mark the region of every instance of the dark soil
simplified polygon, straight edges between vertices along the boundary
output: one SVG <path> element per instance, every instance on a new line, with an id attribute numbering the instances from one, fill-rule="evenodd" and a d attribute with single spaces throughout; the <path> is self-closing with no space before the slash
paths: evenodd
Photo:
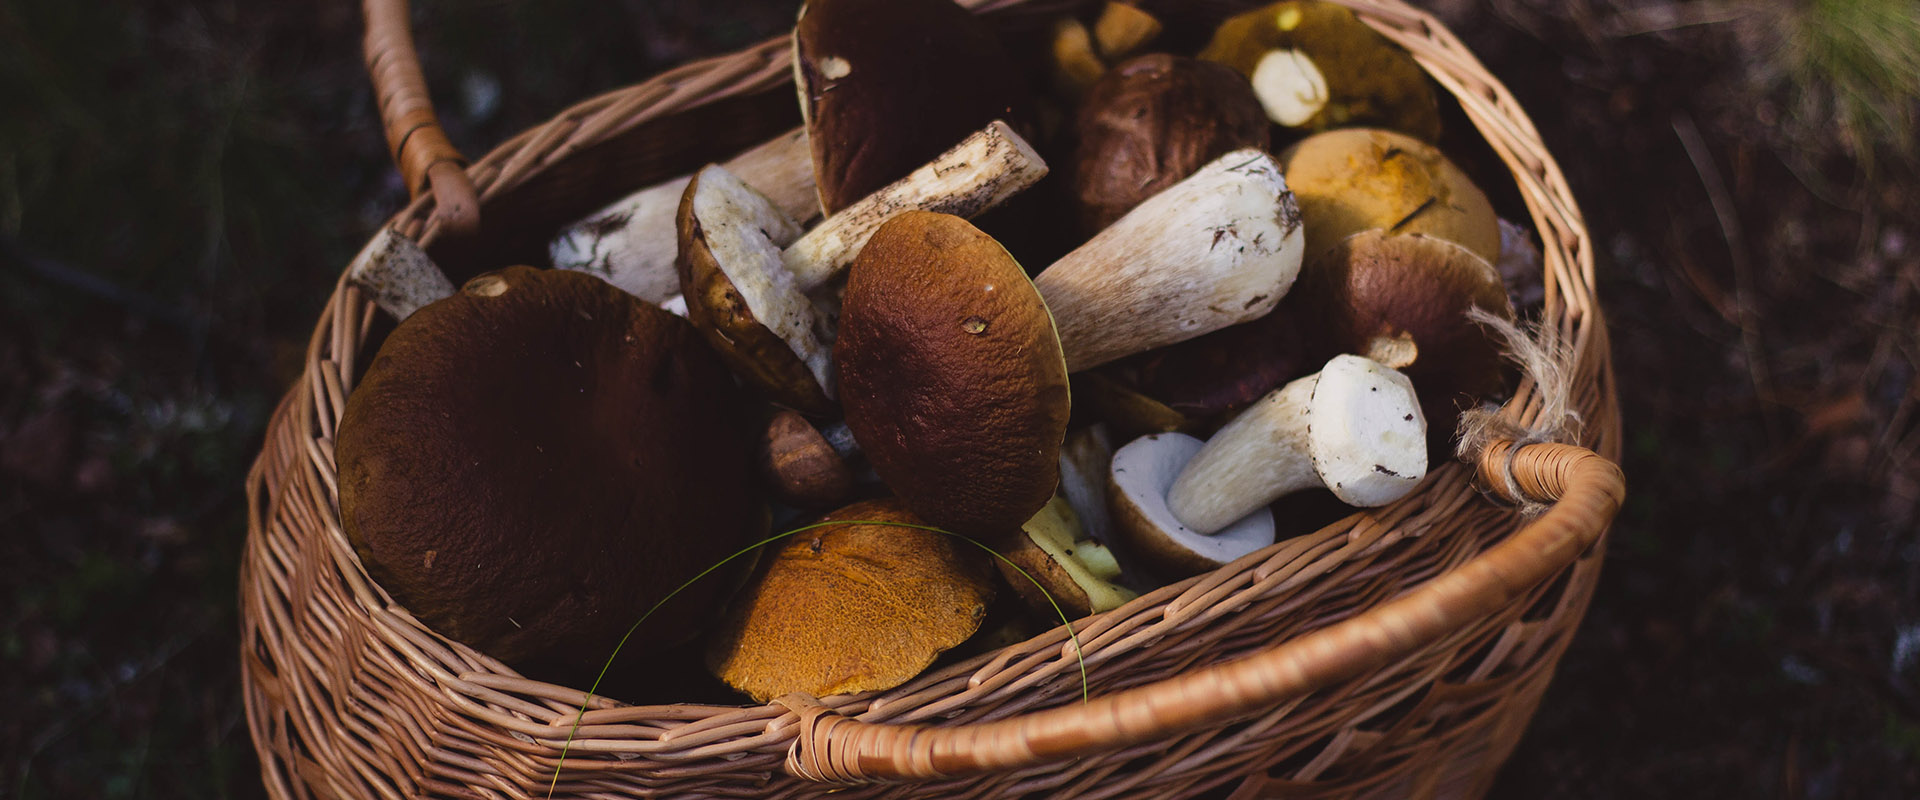
<path id="1" fill-rule="evenodd" d="M 1842 102 L 1851 85 L 1791 66 L 1789 12 L 1847 2 L 1668 3 L 1645 0 L 1443 0 L 1438 11 L 1521 100 L 1565 170 L 1601 251 L 1600 275 L 1624 405 L 1630 500 L 1615 528 L 1600 592 L 1532 728 L 1497 785 L 1496 797 L 1920 797 L 1920 181 L 1898 131 L 1915 115 L 1911 93 L 1864 117 Z M 354 4 L 251 4 L 206 0 L 78 6 L 32 0 L 0 4 L 0 532 L 0 797 L 252 797 L 262 794 L 238 695 L 236 573 L 244 530 L 243 479 L 274 401 L 293 378 L 315 317 L 342 264 L 405 196 L 390 168 L 359 58 Z M 415 17 L 433 88 L 454 142 L 473 155 L 577 101 L 695 56 L 737 48 L 791 24 L 793 2 L 720 5 L 686 0 L 422 5 Z"/>

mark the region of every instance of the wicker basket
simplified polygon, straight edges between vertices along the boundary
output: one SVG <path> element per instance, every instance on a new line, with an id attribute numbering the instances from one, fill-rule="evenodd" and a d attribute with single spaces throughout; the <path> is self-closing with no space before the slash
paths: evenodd
<path id="1" fill-rule="evenodd" d="M 279 406 L 249 481 L 250 528 L 242 575 L 243 657 L 249 726 L 274 797 L 531 797 L 751 797 L 1160 797 L 1479 796 L 1519 739 L 1586 607 L 1600 568 L 1603 534 L 1622 498 L 1617 411 L 1605 329 L 1594 300 L 1591 243 L 1559 170 L 1516 102 L 1439 23 L 1393 0 L 1341 0 L 1414 55 L 1458 102 L 1512 172 L 1544 245 L 1545 321 L 1573 348 L 1571 406 L 1586 422 L 1579 442 L 1489 446 L 1476 464 L 1442 464 L 1413 495 L 1076 623 L 1093 700 L 1082 704 L 1079 666 L 1064 629 L 925 675 L 891 692 L 824 698 L 791 697 L 759 707 L 630 706 L 520 677 L 500 663 L 426 629 L 368 578 L 339 526 L 332 439 L 377 318 L 367 297 L 341 282 L 313 334 L 303 375 Z M 583 103 L 505 143 L 466 169 L 433 123 L 400 0 L 368 0 L 368 53 L 399 164 L 420 196 L 391 223 L 446 258 L 479 248 L 516 255 L 538 247 L 557 226 L 637 187 L 717 159 L 790 126 L 792 115 L 761 113 L 771 103 L 792 104 L 785 38 L 694 64 Z M 1541 413 L 1540 391 L 1525 382 L 1501 413 L 1524 425 Z M 1036 5 L 1015 0 L 962 0 L 982 13 L 1016 13 Z M 1554 504 L 1532 519 L 1484 496 Z"/>

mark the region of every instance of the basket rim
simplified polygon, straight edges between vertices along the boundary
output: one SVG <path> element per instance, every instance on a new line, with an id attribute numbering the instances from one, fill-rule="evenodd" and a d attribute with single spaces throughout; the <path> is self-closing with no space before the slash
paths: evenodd
<path id="1" fill-rule="evenodd" d="M 817 719 L 776 702 L 758 706 L 624 706 L 571 689 L 520 678 L 498 662 L 427 630 L 366 576 L 334 520 L 310 518 L 302 521 L 325 531 L 340 575 L 385 646 L 400 652 L 462 712 L 511 735 L 498 745 L 538 762 L 555 746 L 573 749 L 567 770 L 593 771 L 593 759 L 617 752 L 664 767 L 719 756 L 745 759 L 772 772 L 768 749 L 788 747 Z M 1541 238 L 1547 297 L 1542 315 L 1573 347 L 1584 409 L 1595 423 L 1582 440 L 1610 460 L 1617 460 L 1620 436 L 1604 323 L 1595 300 L 1591 241 L 1561 172 L 1518 103 L 1438 21 L 1395 0 L 1337 0 L 1404 47 L 1458 100 L 1513 173 Z M 268 586 L 293 580 L 288 557 L 259 541 L 288 505 L 279 498 L 303 492 L 323 510 L 338 497 L 330 472 L 332 429 L 349 390 L 361 340 L 373 322 L 373 307 L 342 275 L 309 344 L 305 369 L 276 412 L 267 443 L 249 478 L 249 556 L 243 576 L 249 717 L 271 785 L 277 781 L 265 743 L 276 735 L 259 710 L 284 694 L 255 651 L 263 625 L 287 623 L 288 614 L 261 599 Z M 468 169 L 484 203 L 589 143 L 711 99 L 758 90 L 786 79 L 786 37 L 779 36 L 729 55 L 693 62 L 644 82 L 583 101 L 502 143 Z M 1321 531 L 1310 545 L 1278 544 L 1226 568 L 1157 590 L 1118 610 L 1076 621 L 1088 639 L 1122 640 L 1136 630 L 1125 623 L 1150 608 L 1211 618 L 1245 604 L 1253 586 L 1281 574 L 1305 556 L 1346 547 L 1377 551 L 1464 508 L 1476 493 L 1468 467 L 1449 463 L 1416 492 L 1427 503 L 1406 502 L 1375 512 L 1360 512 Z M 878 721 L 934 719 L 954 704 L 914 707 L 951 685 L 1020 661 L 1060 661 L 1066 634 L 1058 628 L 1028 643 L 923 676 L 894 691 L 822 699 L 820 708 Z M 443 234 L 427 193 L 396 214 L 388 225 L 428 245 Z M 1524 383 L 1502 412 L 1523 425 L 1540 412 L 1540 398 Z M 962 1 L 979 12 L 1023 5 L 1019 0 Z M 482 741 L 502 737 L 456 720 L 451 725 Z M 590 707 L 577 732 L 562 724 L 581 705 Z M 447 779 L 405 767 L 423 786 Z M 1598 553 L 1572 551 L 1560 568 Z M 637 748 L 634 734 L 668 746 Z M 498 781 L 477 770 L 463 777 Z M 657 720 L 679 718 L 683 722 L 659 728 Z M 260 560 L 277 562 L 278 569 L 257 567 Z M 1058 676 L 1057 668 L 1028 675 Z"/>

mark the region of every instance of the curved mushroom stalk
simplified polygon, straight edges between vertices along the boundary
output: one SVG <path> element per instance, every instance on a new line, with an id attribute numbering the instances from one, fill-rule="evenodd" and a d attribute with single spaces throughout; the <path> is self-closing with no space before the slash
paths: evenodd
<path id="1" fill-rule="evenodd" d="M 1268 313 L 1295 281 L 1305 251 L 1300 214 L 1274 157 L 1258 150 L 1244 149 L 1228 153 L 1146 201 L 1040 274 L 1034 281 L 1052 312 L 1071 371 L 1078 371 L 1253 319 Z"/>
<path id="2" fill-rule="evenodd" d="M 1196 531 L 1213 533 L 1291 492 L 1324 486 L 1349 505 L 1365 507 L 1385 505 L 1409 493 L 1425 476 L 1427 465 L 1425 442 L 1426 422 L 1410 381 L 1398 372 L 1359 356 L 1343 355 L 1330 360 L 1319 373 L 1292 382 L 1264 398 L 1218 431 L 1173 482 L 1166 501 L 1174 516 Z"/>

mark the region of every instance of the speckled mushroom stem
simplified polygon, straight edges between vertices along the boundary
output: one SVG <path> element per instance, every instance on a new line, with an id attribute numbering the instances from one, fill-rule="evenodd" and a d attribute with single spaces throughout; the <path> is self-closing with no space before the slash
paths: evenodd
<path id="1" fill-rule="evenodd" d="M 1049 169 L 1037 152 L 1004 122 L 995 121 L 913 172 L 835 213 L 786 249 L 782 258 L 802 291 L 810 291 L 829 282 L 850 264 L 862 245 L 884 221 L 904 210 L 923 210 L 971 218 L 1038 182 Z"/>
<path id="2" fill-rule="evenodd" d="M 1292 285 L 1305 252 L 1299 211 L 1273 158 L 1260 150 L 1242 149 L 1226 154 L 1143 203 L 1040 274 L 1034 281 L 1053 315 L 1070 372 L 1083 370 L 1135 353 L 1175 343 L 1267 314 Z"/>
<path id="3" fill-rule="evenodd" d="M 416 243 L 389 228 L 382 228 L 354 259 L 348 269 L 348 280 L 370 295 L 376 304 L 399 320 L 405 320 L 420 308 L 452 294 L 456 290 L 444 273 Z"/>

